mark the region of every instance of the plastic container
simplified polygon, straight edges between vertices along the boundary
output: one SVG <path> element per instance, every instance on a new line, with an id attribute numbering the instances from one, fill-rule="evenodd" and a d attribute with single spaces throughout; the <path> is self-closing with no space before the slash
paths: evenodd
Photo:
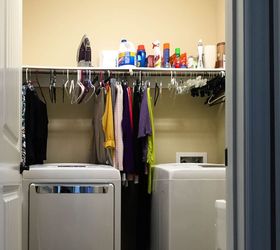
<path id="1" fill-rule="evenodd" d="M 204 68 L 203 59 L 203 53 L 204 51 L 203 44 L 202 40 L 199 40 L 198 43 L 198 57 L 197 68 Z"/>
<path id="2" fill-rule="evenodd" d="M 137 67 L 146 67 L 146 53 L 144 45 L 139 45 L 137 51 Z"/>
<path id="3" fill-rule="evenodd" d="M 170 44 L 168 43 L 164 43 L 163 46 L 163 67 L 166 68 L 170 68 Z"/>
<path id="4" fill-rule="evenodd" d="M 99 67 L 104 68 L 115 68 L 117 67 L 118 57 L 118 51 L 116 50 L 103 50 L 100 52 Z"/>
<path id="5" fill-rule="evenodd" d="M 174 67 L 176 68 L 180 68 L 181 67 L 180 54 L 180 48 L 176 48 L 175 51 L 175 58 Z"/>
<path id="6" fill-rule="evenodd" d="M 149 55 L 147 58 L 147 67 L 153 68 L 154 66 L 154 56 L 153 55 Z"/>
<path id="7" fill-rule="evenodd" d="M 204 64 L 205 68 L 215 68 L 216 62 L 216 56 L 217 54 L 216 49 L 216 45 L 205 45 L 204 50 Z"/>
<path id="8" fill-rule="evenodd" d="M 118 67 L 128 68 L 132 68 L 136 67 L 136 53 L 134 45 L 130 42 L 125 39 L 124 38 L 121 42 L 119 50 L 118 59 Z"/>
<path id="9" fill-rule="evenodd" d="M 180 68 L 187 68 L 187 55 L 188 54 L 184 53 L 180 55 Z"/>
<path id="10" fill-rule="evenodd" d="M 160 47 L 160 43 L 159 41 L 155 41 L 154 43 L 153 41 L 154 57 L 154 67 L 156 68 L 160 68 L 161 66 L 161 58 Z"/>
<path id="11" fill-rule="evenodd" d="M 188 68 L 196 68 L 197 67 L 197 63 L 196 59 L 192 56 L 189 56 L 187 62 Z"/>
<path id="12" fill-rule="evenodd" d="M 216 68 L 225 68 L 225 42 L 222 42 L 217 44 L 217 57 Z"/>

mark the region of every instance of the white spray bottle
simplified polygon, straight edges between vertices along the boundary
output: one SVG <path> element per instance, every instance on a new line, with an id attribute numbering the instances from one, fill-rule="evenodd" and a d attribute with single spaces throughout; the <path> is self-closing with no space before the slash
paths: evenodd
<path id="1" fill-rule="evenodd" d="M 203 44 L 201 38 L 198 42 L 198 57 L 197 68 L 204 68 L 203 63 Z"/>
<path id="2" fill-rule="evenodd" d="M 161 56 L 160 47 L 160 43 L 157 39 L 154 43 L 153 41 L 154 57 L 154 67 L 156 68 L 160 68 L 161 66 Z"/>

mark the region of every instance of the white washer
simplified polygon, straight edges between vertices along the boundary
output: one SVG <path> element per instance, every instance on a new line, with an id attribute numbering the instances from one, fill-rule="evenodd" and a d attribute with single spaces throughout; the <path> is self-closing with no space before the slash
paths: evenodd
<path id="1" fill-rule="evenodd" d="M 216 233 L 215 227 L 216 217 L 215 201 L 218 199 L 225 199 L 225 168 L 223 165 L 195 164 L 182 163 L 184 164 L 167 164 L 157 165 L 154 170 L 154 188 L 152 196 L 152 250 L 206 250 L 215 249 Z"/>
<path id="2" fill-rule="evenodd" d="M 31 166 L 29 171 L 24 171 L 23 176 L 23 250 L 75 250 L 79 249 L 88 250 L 120 250 L 120 239 L 121 191 L 120 175 L 119 171 L 110 166 L 82 164 L 49 164 L 47 165 L 37 165 Z"/>

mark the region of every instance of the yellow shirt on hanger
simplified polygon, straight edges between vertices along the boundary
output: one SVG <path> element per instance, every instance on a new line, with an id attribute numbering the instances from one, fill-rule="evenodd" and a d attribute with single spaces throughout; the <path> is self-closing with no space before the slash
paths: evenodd
<path id="1" fill-rule="evenodd" d="M 102 117 L 102 124 L 105 135 L 105 139 L 104 146 L 106 148 L 115 148 L 114 126 L 113 119 L 113 113 L 112 102 L 111 89 L 109 86 L 107 89 L 106 102 L 105 111 Z"/>

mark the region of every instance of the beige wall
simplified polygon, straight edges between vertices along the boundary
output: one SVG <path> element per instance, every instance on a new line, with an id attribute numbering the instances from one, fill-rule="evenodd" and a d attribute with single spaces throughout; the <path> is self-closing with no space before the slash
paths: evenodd
<path id="1" fill-rule="evenodd" d="M 152 53 L 151 44 L 154 40 L 158 39 L 162 42 L 170 42 L 172 51 L 174 51 L 175 46 L 180 48 L 190 54 L 197 55 L 196 49 L 197 41 L 201 38 L 205 44 L 215 44 L 224 39 L 224 14 L 222 10 L 224 0 L 175 0 L 171 1 L 153 0 L 144 0 L 140 1 L 132 0 L 105 0 L 99 1 L 95 0 L 47 0 L 23 0 L 23 64 L 28 65 L 39 65 L 72 66 L 76 66 L 76 53 L 81 37 L 86 33 L 89 37 L 92 44 L 94 65 L 97 66 L 99 54 L 99 50 L 114 49 L 118 49 L 119 45 L 120 39 L 125 37 L 133 42 L 137 45 L 141 43 L 145 44 L 148 53 Z"/>
<path id="2" fill-rule="evenodd" d="M 194 98 L 189 95 L 183 95 L 171 96 L 169 91 L 165 90 L 158 104 L 154 110 L 156 134 L 156 154 L 158 163 L 175 162 L 176 158 L 176 152 L 207 152 L 208 158 L 208 162 L 217 163 L 223 163 L 223 159 L 220 157 L 223 152 L 222 143 L 223 139 L 220 134 L 219 128 L 221 119 L 217 119 L 218 106 L 208 107 L 210 106 L 204 104 L 205 98 L 198 97 Z"/>
<path id="3" fill-rule="evenodd" d="M 217 14 L 216 18 L 217 26 L 217 41 L 221 42 L 225 42 L 225 0 L 217 0 Z"/>

